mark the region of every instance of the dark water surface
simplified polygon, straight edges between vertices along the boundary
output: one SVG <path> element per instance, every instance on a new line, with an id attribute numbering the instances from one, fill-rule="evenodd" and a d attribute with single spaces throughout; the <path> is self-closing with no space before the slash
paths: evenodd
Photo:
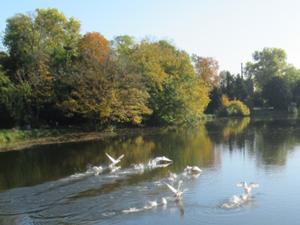
<path id="1" fill-rule="evenodd" d="M 208 123 L 205 127 L 173 129 L 160 129 L 109 139 L 104 142 L 91 142 L 54 145 L 30 148 L 24 151 L 0 153 L 0 224 L 20 224 L 24 225 L 39 224 L 199 224 L 255 224 L 292 225 L 300 224 L 299 206 L 300 202 L 300 121 L 296 119 L 254 120 L 248 118 L 241 120 L 227 120 Z M 221 206 L 233 196 L 241 194 L 243 190 L 235 186 L 238 181 L 254 181 L 260 184 L 259 188 L 253 190 L 252 199 L 238 206 L 228 209 Z M 122 168 L 113 174 L 105 170 L 97 176 L 89 169 L 93 166 L 105 167 L 109 164 L 105 151 L 115 157 L 125 154 L 120 164 Z M 188 189 L 184 194 L 181 202 L 173 202 L 172 195 L 165 183 L 176 184 L 179 180 L 183 180 L 183 187 Z M 165 156 L 173 160 L 173 164 L 165 168 L 147 167 L 147 162 L 158 156 Z M 182 171 L 188 165 L 198 165 L 203 171 L 199 177 L 185 176 Z M 160 205 L 162 196 L 168 200 L 168 205 Z M 177 174 L 177 179 L 169 179 L 169 172 Z M 156 201 L 159 205 L 151 208 L 149 201 Z M 145 165 L 145 170 L 138 169 L 135 164 Z"/>

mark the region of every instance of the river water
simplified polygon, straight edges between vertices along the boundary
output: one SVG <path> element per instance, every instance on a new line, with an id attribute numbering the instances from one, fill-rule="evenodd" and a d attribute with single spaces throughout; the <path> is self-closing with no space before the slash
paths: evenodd
<path id="1" fill-rule="evenodd" d="M 299 205 L 300 201 L 300 121 L 292 118 L 251 120 L 246 118 L 241 120 L 222 120 L 194 128 L 150 129 L 101 141 L 32 147 L 23 151 L 0 153 L 0 224 L 20 224 L 24 225 L 39 224 L 180 224 L 221 224 L 292 225 L 300 223 Z M 231 201 L 234 194 L 239 198 L 243 193 L 243 189 L 235 185 L 241 181 L 259 183 L 259 188 L 253 188 L 251 196 L 244 201 L 237 202 Z M 121 168 L 113 173 L 107 166 L 110 162 L 105 152 L 116 158 L 124 153 L 124 157 L 120 163 Z M 166 184 L 176 186 L 181 180 L 183 189 L 187 189 L 179 201 L 174 200 L 173 194 Z M 160 156 L 164 156 L 174 161 L 169 165 L 164 167 L 148 162 Z M 201 174 L 188 174 L 183 171 L 188 165 L 201 167 Z M 104 168 L 97 176 L 94 166 Z M 163 204 L 163 197 L 168 203 Z"/>

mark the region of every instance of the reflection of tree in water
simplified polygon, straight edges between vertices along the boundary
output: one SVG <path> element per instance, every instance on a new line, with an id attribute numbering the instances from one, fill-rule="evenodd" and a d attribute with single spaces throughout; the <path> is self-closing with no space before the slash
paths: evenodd
<path id="1" fill-rule="evenodd" d="M 228 145 L 229 150 L 231 151 L 234 149 L 245 149 L 245 141 L 246 135 L 248 135 L 246 132 L 248 127 L 250 123 L 250 117 L 244 117 L 246 118 L 222 119 L 218 120 L 208 123 L 206 126 L 208 130 L 209 135 L 216 144 L 222 144 Z"/>
<path id="2" fill-rule="evenodd" d="M 127 166 L 133 163 L 143 163 L 148 162 L 148 161 L 154 154 L 153 152 L 156 146 L 154 142 L 150 139 L 141 135 L 137 135 L 129 138 L 121 138 L 116 140 L 110 144 L 106 146 L 103 150 L 111 155 L 116 157 L 122 154 L 126 154 L 125 155 L 121 162 L 121 165 L 127 165 Z"/>
<path id="3" fill-rule="evenodd" d="M 174 166 L 177 170 L 181 170 L 188 165 L 197 165 L 201 167 L 205 167 L 210 166 L 216 164 L 216 155 L 214 151 L 214 146 L 207 134 L 205 127 L 201 126 L 196 128 L 181 128 L 163 133 L 162 135 L 156 137 L 155 143 L 157 143 L 156 154 L 161 155 L 165 154 L 169 157 L 174 160 Z"/>
<path id="4" fill-rule="evenodd" d="M 141 133 L 136 132 L 129 135 L 115 137 L 102 141 L 65 144 L 36 147 L 23 151 L 9 152 L 0 154 L 0 190 L 14 187 L 32 185 L 65 177 L 78 172 L 82 172 L 86 171 L 88 165 L 104 165 L 110 163 L 104 153 L 107 152 L 115 157 L 125 153 L 120 165 L 124 168 L 136 163 L 146 163 L 151 159 L 157 156 L 166 156 L 175 161 L 171 168 L 179 172 L 188 165 L 197 165 L 201 167 L 206 167 L 217 166 L 220 162 L 220 156 L 221 152 L 215 150 L 214 145 L 218 145 L 223 149 L 244 151 L 255 156 L 258 162 L 267 165 L 285 165 L 289 151 L 299 144 L 300 137 L 300 133 L 298 129 L 300 125 L 299 121 L 274 121 L 254 121 L 249 125 L 250 121 L 248 117 L 241 120 L 222 120 L 218 122 L 210 123 L 206 125 L 207 129 L 202 126 L 195 128 L 161 129 L 156 129 Z M 161 169 L 154 172 L 164 176 L 169 171 Z M 140 179 L 146 179 L 146 176 Z"/>
<path id="5" fill-rule="evenodd" d="M 94 165 L 105 164 L 109 162 L 104 152 L 107 151 L 113 155 L 126 154 L 126 158 L 122 161 L 122 165 L 128 165 L 130 160 L 149 157 L 155 146 L 153 142 L 145 142 L 141 136 L 136 137 L 130 137 L 126 138 L 122 137 L 109 139 L 103 142 L 93 142 L 77 143 L 43 146 L 21 151 L 1 153 L 0 158 L 0 190 L 6 188 L 21 186 L 33 185 L 47 181 L 54 180 L 68 176 L 77 172 L 81 172 L 86 171 L 88 165 Z"/>
<path id="6" fill-rule="evenodd" d="M 104 150 L 116 156 L 121 154 L 125 154 L 124 162 L 131 163 L 145 163 L 158 156 L 166 156 L 173 160 L 173 167 L 182 170 L 187 165 L 198 165 L 204 167 L 213 165 L 215 162 L 215 154 L 213 150 L 213 144 L 207 134 L 206 129 L 203 127 L 191 128 L 164 129 L 160 129 L 155 133 L 137 136 L 129 140 L 127 139 L 122 139 L 111 144 Z"/>
<path id="7" fill-rule="evenodd" d="M 298 130 L 294 129 L 287 121 L 283 127 L 282 122 L 274 121 L 270 121 L 266 122 L 261 122 L 255 125 L 255 144 L 253 152 L 255 148 L 257 157 L 261 158 L 261 161 L 266 165 L 276 165 L 280 166 L 285 165 L 289 151 L 293 150 L 295 146 L 299 143 L 300 138 L 300 134 Z"/>
<path id="8" fill-rule="evenodd" d="M 226 141 L 227 140 L 232 136 L 235 136 L 243 133 L 250 123 L 250 117 L 244 117 L 246 118 L 238 119 L 232 119 L 228 120 L 223 129 L 223 132 L 222 132 L 224 140 Z"/>
<path id="9" fill-rule="evenodd" d="M 236 150 L 246 152 L 253 155 L 257 158 L 258 163 L 261 163 L 265 165 L 285 165 L 289 151 L 290 151 L 299 143 L 300 137 L 299 138 L 300 132 L 294 128 L 300 127 L 299 121 L 283 119 L 269 120 L 255 120 L 250 125 L 250 118 L 246 118 L 242 120 L 221 120 L 207 125 L 209 134 L 214 142 L 220 145 L 224 149 L 228 149 L 231 151 Z"/>
<path id="10" fill-rule="evenodd" d="M 204 127 L 195 129 L 159 130 L 145 134 L 133 134 L 126 136 L 121 136 L 109 139 L 99 142 L 92 142 L 65 144 L 37 147 L 23 151 L 2 153 L 0 156 L 0 189 L 37 184 L 47 181 L 54 180 L 68 176 L 77 172 L 82 172 L 86 171 L 88 165 L 101 165 L 110 163 L 104 153 L 107 152 L 115 157 L 125 153 L 125 156 L 121 162 L 121 166 L 125 168 L 134 163 L 145 163 L 157 156 L 166 156 L 174 160 L 174 168 L 182 169 L 187 165 L 211 166 L 216 161 L 212 143 L 208 136 Z M 161 170 L 161 173 L 167 173 L 167 170 Z"/>

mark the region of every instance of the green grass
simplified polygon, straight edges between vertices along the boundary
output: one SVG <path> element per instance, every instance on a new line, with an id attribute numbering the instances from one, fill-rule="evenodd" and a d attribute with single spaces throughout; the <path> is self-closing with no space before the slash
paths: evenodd
<path id="1" fill-rule="evenodd" d="M 54 137 L 65 133 L 68 131 L 65 129 L 60 129 L 62 130 L 54 129 L 38 129 L 24 130 L 14 129 L 10 129 L 8 130 L 0 130 L 0 145 L 5 144 L 7 144 L 20 141 L 31 139 L 43 138 L 46 137 Z"/>

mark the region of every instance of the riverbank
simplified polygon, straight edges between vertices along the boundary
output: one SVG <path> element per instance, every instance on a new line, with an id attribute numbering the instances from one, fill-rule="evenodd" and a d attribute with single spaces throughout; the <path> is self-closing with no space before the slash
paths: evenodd
<path id="1" fill-rule="evenodd" d="M 31 147 L 35 145 L 40 145 L 55 144 L 76 142 L 98 140 L 117 135 L 117 132 L 109 131 L 95 132 L 89 131 L 91 132 L 77 130 L 65 129 L 40 129 L 24 130 L 13 129 L 9 130 L 0 130 L 0 152 L 11 151 L 16 150 L 20 150 Z"/>
<path id="2" fill-rule="evenodd" d="M 173 129 L 171 127 L 149 127 L 145 128 L 122 128 L 114 130 L 109 129 L 101 131 L 87 131 L 76 129 L 42 129 L 20 130 L 16 129 L 4 130 L 0 130 L 0 152 L 14 151 L 21 150 L 29 148 L 33 146 L 54 144 L 82 142 L 87 141 L 92 141 L 103 140 L 117 136 L 133 135 L 139 133 L 141 134 L 157 132 L 159 130 Z"/>
<path id="3" fill-rule="evenodd" d="M 64 128 L 56 129 L 58 128 L 40 129 L 12 129 L 0 130 L 0 152 L 19 150 L 25 149 L 37 145 L 57 144 L 64 143 L 80 142 L 98 140 L 102 140 L 116 136 L 153 132 L 158 130 L 175 129 L 177 128 L 173 126 L 168 126 L 164 127 L 144 127 L 109 129 L 110 128 L 100 131 L 86 130 L 79 128 Z M 237 132 L 241 129 L 249 124 L 250 120 L 258 121 L 263 120 L 285 120 L 296 119 L 294 115 L 281 112 L 271 112 L 267 114 L 241 118 L 239 117 L 229 117 L 220 118 L 213 115 L 206 115 L 204 122 L 206 126 L 227 124 L 227 126 L 232 127 L 232 132 Z M 230 122 L 230 126 L 228 125 L 228 121 Z"/>

